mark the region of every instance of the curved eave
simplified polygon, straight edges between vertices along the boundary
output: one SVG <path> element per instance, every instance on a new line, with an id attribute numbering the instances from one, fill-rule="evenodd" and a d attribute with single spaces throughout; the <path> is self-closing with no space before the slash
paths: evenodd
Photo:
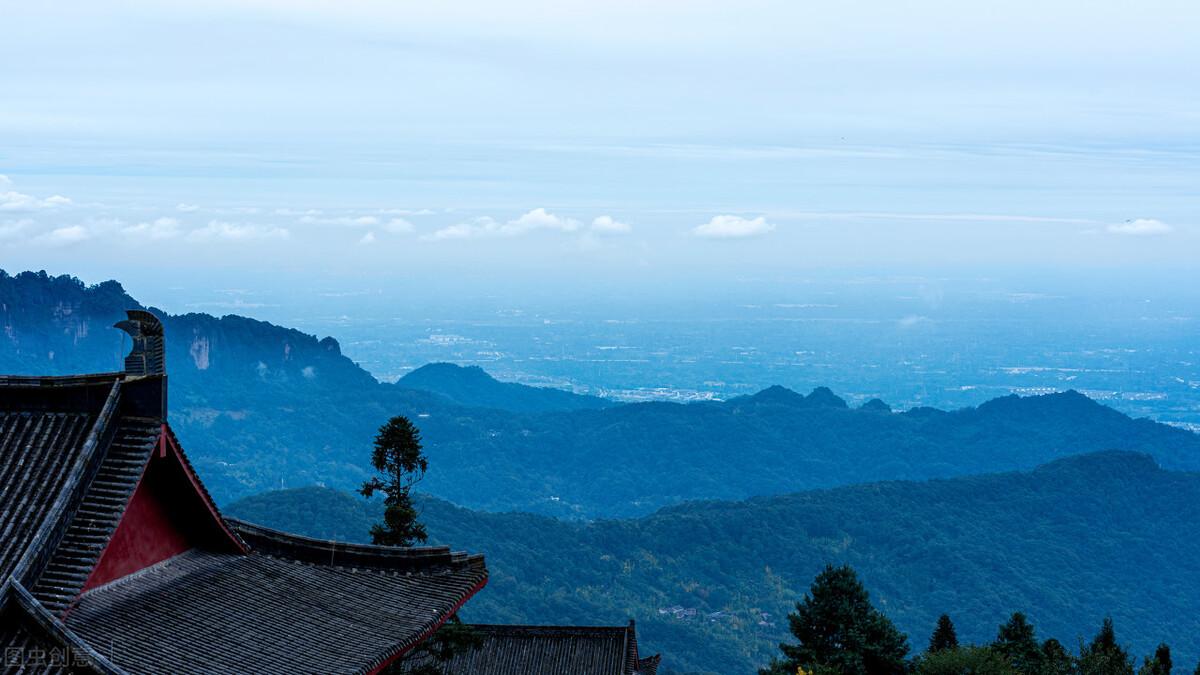
<path id="1" fill-rule="evenodd" d="M 0 609 L 8 609 L 7 605 L 12 605 L 57 646 L 66 648 L 71 654 L 83 656 L 88 666 L 95 672 L 104 675 L 128 675 L 125 671 L 113 664 L 67 627 L 45 607 L 15 579 L 10 577 L 0 588 Z"/>
<path id="2" fill-rule="evenodd" d="M 317 564 L 364 567 L 407 572 L 414 572 L 446 570 L 485 569 L 484 557 L 479 554 L 469 554 L 441 546 L 419 547 L 398 547 L 356 544 L 306 537 L 227 517 L 226 521 L 234 532 L 255 552 Z"/>

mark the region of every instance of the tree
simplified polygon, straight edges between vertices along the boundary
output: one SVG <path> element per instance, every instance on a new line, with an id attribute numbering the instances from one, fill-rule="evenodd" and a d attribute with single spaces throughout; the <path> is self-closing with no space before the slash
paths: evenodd
<path id="1" fill-rule="evenodd" d="M 1017 675 L 1015 671 L 1003 656 L 992 648 L 975 646 L 966 646 L 932 651 L 916 660 L 912 672 L 916 675 Z"/>
<path id="2" fill-rule="evenodd" d="M 1111 618 L 1105 618 L 1101 628 L 1090 644 L 1081 646 L 1079 664 L 1080 675 L 1132 675 L 1134 671 L 1132 661 L 1129 655 L 1116 641 L 1114 627 Z"/>
<path id="3" fill-rule="evenodd" d="M 773 661 L 771 667 L 759 672 L 766 674 L 783 673 L 791 674 L 802 668 L 819 672 L 829 670 L 846 675 L 899 675 L 905 672 L 905 657 L 909 650 L 906 636 L 898 631 L 887 617 L 871 605 L 868 594 L 850 566 L 835 567 L 827 565 L 814 581 L 808 594 L 796 606 L 796 611 L 788 616 L 791 633 L 799 640 L 797 645 L 781 644 L 780 648 L 785 657 L 782 661 Z"/>
<path id="4" fill-rule="evenodd" d="M 1042 655 L 1040 675 L 1073 675 L 1076 671 L 1076 663 L 1074 658 L 1059 641 L 1053 638 L 1049 638 L 1042 645 L 1041 649 Z"/>
<path id="5" fill-rule="evenodd" d="M 1173 665 L 1169 646 L 1164 643 L 1160 643 L 1156 649 L 1153 657 L 1146 657 L 1141 668 L 1138 671 L 1138 675 L 1170 675 Z"/>
<path id="6" fill-rule="evenodd" d="M 446 665 L 458 654 L 480 647 L 483 643 L 483 637 L 469 625 L 463 623 L 455 614 L 433 634 L 431 638 L 420 643 L 400 661 L 390 667 L 385 671 L 387 675 L 443 675 Z"/>
<path id="7" fill-rule="evenodd" d="M 413 486 L 420 481 L 427 469 L 427 461 L 422 452 L 420 433 L 405 416 L 395 416 L 381 427 L 374 441 L 372 464 L 379 474 L 364 483 L 360 493 L 369 498 L 378 490 L 385 494 L 384 522 L 373 526 L 371 530 L 372 542 L 378 545 L 410 546 L 427 540 L 426 528 L 417 520 L 418 514 L 413 504 L 410 493 Z"/>
<path id="8" fill-rule="evenodd" d="M 950 618 L 947 614 L 942 614 L 939 618 L 935 629 L 929 641 L 928 653 L 934 653 L 949 649 L 956 649 L 958 646 L 958 642 L 955 628 Z"/>
<path id="9" fill-rule="evenodd" d="M 1024 675 L 1038 675 L 1042 660 L 1042 650 L 1035 637 L 1035 631 L 1022 612 L 1015 612 L 1006 623 L 999 627 L 997 638 L 992 647 L 1007 659 L 1015 671 Z"/>

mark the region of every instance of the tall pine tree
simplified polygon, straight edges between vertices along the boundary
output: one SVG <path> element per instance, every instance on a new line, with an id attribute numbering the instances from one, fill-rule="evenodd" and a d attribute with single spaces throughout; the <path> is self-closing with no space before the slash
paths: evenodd
<path id="1" fill-rule="evenodd" d="M 992 647 L 1008 660 L 1015 671 L 1024 675 L 1038 675 L 1042 660 L 1042 649 L 1036 639 L 1034 629 L 1022 612 L 1016 612 L 1010 617 L 1009 621 L 999 627 L 997 638 Z"/>
<path id="2" fill-rule="evenodd" d="M 1132 675 L 1134 671 L 1132 660 L 1128 654 L 1116 641 L 1114 627 L 1111 618 L 1105 618 L 1101 628 L 1090 644 L 1082 646 L 1079 662 L 1079 671 L 1081 675 Z"/>
<path id="3" fill-rule="evenodd" d="M 958 642 L 955 628 L 950 618 L 947 614 L 942 614 L 939 618 L 935 629 L 931 636 L 927 652 L 934 653 L 946 650 L 956 649 L 958 646 Z"/>
<path id="4" fill-rule="evenodd" d="M 796 611 L 788 616 L 791 631 L 798 641 L 797 645 L 781 644 L 780 648 L 786 658 L 759 672 L 769 675 L 780 673 L 794 674 L 802 667 L 805 671 L 834 672 L 844 675 L 902 675 L 906 668 L 905 657 L 909 651 L 906 636 L 898 631 L 887 617 L 871 605 L 869 595 L 852 568 L 828 566 L 815 579 L 809 593 L 796 606 Z"/>
<path id="5" fill-rule="evenodd" d="M 1153 656 L 1145 658 L 1142 666 L 1138 671 L 1138 675 L 1171 675 L 1173 665 L 1169 646 L 1164 643 L 1160 643 L 1156 649 Z"/>
<path id="6" fill-rule="evenodd" d="M 411 489 L 423 476 L 427 468 L 427 461 L 422 451 L 420 433 L 405 416 L 395 416 L 383 425 L 376 436 L 371 461 L 379 475 L 365 482 L 360 493 L 369 498 L 377 491 L 384 492 L 384 523 L 372 526 L 371 533 L 373 543 L 379 545 L 410 546 L 427 540 L 426 528 L 417 520 L 418 516 L 410 494 Z"/>

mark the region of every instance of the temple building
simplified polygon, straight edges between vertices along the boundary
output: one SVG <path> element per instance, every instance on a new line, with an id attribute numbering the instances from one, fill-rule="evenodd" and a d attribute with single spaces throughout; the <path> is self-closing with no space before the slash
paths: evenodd
<path id="1" fill-rule="evenodd" d="M 449 662 L 441 664 L 442 675 L 527 675 L 533 673 L 583 675 L 656 675 L 661 658 L 658 654 L 644 658 L 639 655 L 634 621 L 625 626 L 607 627 L 584 627 L 489 625 L 476 624 L 471 626 L 478 639 L 478 646 L 454 655 Z"/>
<path id="2" fill-rule="evenodd" d="M 149 312 L 133 311 L 119 326 L 131 334 L 135 345 L 121 373 L 66 377 L 0 377 L 0 655 L 3 672 L 184 673 L 376 673 L 398 660 L 440 627 L 488 580 L 483 558 L 439 547 L 401 548 L 341 544 L 299 537 L 222 517 L 199 480 L 167 422 L 162 326 Z"/>
<path id="3" fill-rule="evenodd" d="M 162 324 L 151 313 L 132 309 L 118 326 L 134 338 L 122 372 L 60 377 L 0 376 L 0 664 L 2 673 L 403 673 L 420 664 L 420 646 L 487 583 L 484 558 L 439 547 L 406 548 L 349 544 L 305 538 L 222 516 L 198 478 L 167 420 L 167 385 Z M 659 657 L 640 658 L 633 624 L 619 627 L 475 626 L 479 645 L 438 666 L 447 674 L 655 675 Z"/>

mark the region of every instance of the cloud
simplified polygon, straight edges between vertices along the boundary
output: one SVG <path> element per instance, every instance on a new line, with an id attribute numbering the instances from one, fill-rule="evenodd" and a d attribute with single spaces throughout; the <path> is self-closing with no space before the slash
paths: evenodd
<path id="1" fill-rule="evenodd" d="M 580 222 L 571 218 L 564 218 L 548 212 L 543 208 L 536 208 L 515 219 L 501 223 L 489 217 L 480 217 L 465 223 L 461 223 L 442 228 L 421 238 L 428 240 L 462 239 L 484 237 L 512 237 L 519 236 L 539 230 L 545 230 L 563 232 L 575 232 L 583 226 Z"/>
<path id="2" fill-rule="evenodd" d="M 200 208 L 197 204 L 179 203 L 176 207 L 177 210 L 181 212 L 192 212 L 196 211 Z"/>
<path id="3" fill-rule="evenodd" d="M 396 217 L 385 220 L 375 216 L 355 216 L 321 217 L 317 211 L 310 212 L 298 219 L 299 223 L 310 225 L 332 225 L 342 227 L 359 227 L 372 229 L 372 237 L 374 230 L 380 229 L 385 232 L 393 234 L 409 234 L 415 231 L 415 225 L 403 218 Z"/>
<path id="4" fill-rule="evenodd" d="M 0 188 L 8 187 L 12 185 L 12 181 L 6 175 L 0 174 Z"/>
<path id="5" fill-rule="evenodd" d="M 414 225 L 410 222 L 403 218 L 392 218 L 382 226 L 386 231 L 395 234 L 408 234 L 415 231 Z"/>
<path id="6" fill-rule="evenodd" d="M 626 223 L 618 221 L 607 215 L 602 215 L 593 220 L 591 226 L 591 230 L 597 234 L 610 235 L 626 234 L 632 231 L 632 226 Z"/>
<path id="7" fill-rule="evenodd" d="M 275 226 L 235 223 L 214 220 L 209 222 L 207 226 L 192 231 L 187 235 L 186 240 L 194 242 L 217 241 L 217 240 L 232 241 L 265 240 L 270 239 L 286 239 L 290 237 L 290 233 L 287 229 Z"/>
<path id="8" fill-rule="evenodd" d="M 1118 224 L 1109 225 L 1107 229 L 1108 233 L 1130 236 L 1144 236 L 1163 235 L 1172 232 L 1174 228 L 1166 223 L 1155 219 L 1138 218 Z"/>
<path id="9" fill-rule="evenodd" d="M 91 238 L 91 234 L 89 230 L 81 225 L 72 225 L 58 228 L 37 236 L 33 240 L 35 243 L 48 246 L 57 247 L 67 246 L 79 243 Z"/>
<path id="10" fill-rule="evenodd" d="M 34 221 L 30 219 L 19 219 L 21 220 L 8 221 L 0 225 L 0 241 L 17 238 L 23 232 L 34 224 Z M 4 175 L 0 175 L 0 179 L 5 179 Z"/>
<path id="11" fill-rule="evenodd" d="M 361 237 L 358 244 L 367 245 L 371 244 L 376 241 L 376 237 L 373 231 L 369 231 Z"/>
<path id="12" fill-rule="evenodd" d="M 0 191 L 0 210 L 9 210 L 24 211 L 53 208 L 70 205 L 72 200 L 60 195 L 56 195 L 43 199 L 12 190 Z M 0 188 L 10 187 L 12 182 L 5 176 L 4 180 L 0 182 Z"/>
<path id="13" fill-rule="evenodd" d="M 121 233 L 127 236 L 157 240 L 171 239 L 181 234 L 180 223 L 176 218 L 163 217 L 150 222 L 144 222 L 122 228 Z"/>
<path id="14" fill-rule="evenodd" d="M 696 227 L 691 231 L 695 236 L 703 238 L 720 239 L 745 238 L 764 235 L 774 230 L 777 226 L 767 222 L 762 216 L 752 219 L 747 219 L 740 216 L 730 215 L 719 215 L 714 217 L 707 223 Z"/>
<path id="15" fill-rule="evenodd" d="M 356 227 L 372 227 L 378 225 L 380 221 L 376 216 L 363 216 L 355 217 L 351 216 L 331 217 L 321 217 L 317 215 L 309 214 L 300 218 L 298 222 L 305 224 L 323 224 Z"/>

